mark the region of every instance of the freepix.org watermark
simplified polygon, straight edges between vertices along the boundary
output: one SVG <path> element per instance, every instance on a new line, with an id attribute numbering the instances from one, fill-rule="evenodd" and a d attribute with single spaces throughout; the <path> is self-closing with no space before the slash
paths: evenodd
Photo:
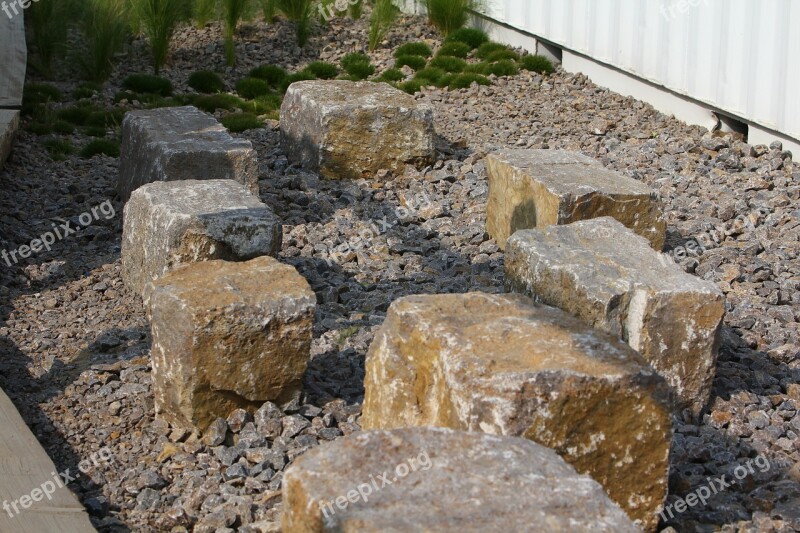
<path id="1" fill-rule="evenodd" d="M 731 480 L 725 474 L 717 478 L 707 478 L 707 484 L 701 486 L 692 492 L 670 504 L 659 514 L 664 522 L 675 517 L 675 513 L 680 514 L 700 503 L 704 507 L 712 496 L 729 488 L 737 482 L 742 480 L 749 474 L 755 474 L 754 464 L 760 473 L 768 472 L 771 466 L 769 460 L 761 454 L 755 458 L 747 460 L 745 464 L 737 465 L 733 470 Z"/>
<path id="2" fill-rule="evenodd" d="M 692 9 L 697 7 L 702 4 L 709 5 L 710 0 L 670 0 L 661 3 L 660 11 L 663 18 L 668 21 L 672 21 L 679 17 L 687 14 Z"/>
<path id="3" fill-rule="evenodd" d="M 44 233 L 38 238 L 33 240 L 27 245 L 23 245 L 15 250 L 8 251 L 4 250 L 0 251 L 0 255 L 7 266 L 18 263 L 19 259 L 24 259 L 43 250 L 50 251 L 52 246 L 56 242 L 76 233 L 81 229 L 100 219 L 100 214 L 107 220 L 113 218 L 116 213 L 109 199 L 101 204 L 78 216 L 78 226 L 73 228 L 71 220 L 59 225 L 52 223 L 52 230 Z"/>
<path id="4" fill-rule="evenodd" d="M 11 0 L 10 2 L 4 1 L 0 2 L 0 9 L 5 12 L 9 19 L 13 19 L 13 16 L 19 15 L 21 9 L 26 9 L 31 6 L 31 4 L 40 1 L 38 0 Z"/>
<path id="5" fill-rule="evenodd" d="M 432 466 L 432 462 L 426 450 L 416 457 L 412 457 L 397 465 L 393 471 L 385 471 L 381 474 L 376 476 L 371 475 L 369 482 L 359 484 L 340 496 L 331 501 L 321 503 L 323 515 L 326 519 L 330 519 L 339 510 L 344 511 L 351 504 L 362 502 L 367 503 L 371 495 L 378 492 L 384 488 L 401 480 L 413 472 L 429 470 Z"/>
<path id="6" fill-rule="evenodd" d="M 319 6 L 319 13 L 321 17 L 325 22 L 329 22 L 331 20 L 339 13 L 345 12 L 351 6 L 353 6 L 364 0 L 335 0 L 335 2 L 327 3 L 329 2 L 322 2 Z"/>
<path id="7" fill-rule="evenodd" d="M 15 518 L 26 510 L 31 508 L 35 502 L 41 502 L 46 498 L 51 501 L 56 491 L 65 487 L 81 475 L 90 472 L 92 468 L 110 464 L 116 460 L 113 453 L 108 447 L 104 447 L 91 455 L 89 459 L 81 461 L 78 466 L 79 472 L 72 474 L 70 468 L 58 473 L 52 472 L 52 478 L 44 482 L 38 487 L 31 490 L 28 494 L 21 496 L 17 499 L 10 502 L 6 499 L 2 503 L 2 508 L 10 518 Z"/>

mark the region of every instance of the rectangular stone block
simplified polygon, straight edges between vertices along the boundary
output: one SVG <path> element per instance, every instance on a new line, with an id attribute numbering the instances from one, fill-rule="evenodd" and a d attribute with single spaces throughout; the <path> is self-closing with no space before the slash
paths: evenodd
<path id="1" fill-rule="evenodd" d="M 203 431 L 217 418 L 226 417 L 235 409 L 255 410 L 267 401 L 281 402 L 289 399 L 298 392 L 309 359 L 316 297 L 305 279 L 292 267 L 269 257 L 260 257 L 250 261 L 237 263 L 216 260 L 193 264 L 169 273 L 147 286 L 145 304 L 152 333 L 153 383 L 157 416 L 181 427 L 194 427 Z"/>
<path id="2" fill-rule="evenodd" d="M 587 476 L 580 475 L 551 450 L 524 439 L 457 431 L 441 428 L 405 428 L 385 431 L 371 431 L 354 434 L 313 449 L 299 457 L 286 471 L 283 480 L 283 533 L 372 533 L 421 531 L 430 532 L 515 532 L 532 531 L 572 533 L 577 532 L 635 533 L 639 531 L 619 507 L 608 499 L 600 485 Z M 387 482 L 375 478 L 385 475 Z"/>
<path id="3" fill-rule="evenodd" d="M 222 259 L 229 261 L 242 261 L 265 255 L 278 255 L 282 240 L 282 224 L 269 208 L 238 183 L 227 180 L 189 180 L 173 182 L 157 182 L 145 185 L 134 191 L 124 210 L 122 249 L 122 274 L 125 284 L 136 293 L 141 295 L 147 283 L 180 266 L 205 260 Z"/>
<path id="4" fill-rule="evenodd" d="M 433 115 L 432 109 L 404 92 L 382 83 L 334 80 L 330 81 L 303 81 L 292 84 L 285 95 L 280 112 L 281 143 L 290 160 L 305 169 L 330 179 L 369 178 L 381 169 L 399 172 L 407 165 L 423 166 L 432 163 L 435 157 Z"/>
<path id="5" fill-rule="evenodd" d="M 255 195 L 259 195 L 257 155 L 250 142 L 244 139 L 233 138 L 229 133 L 214 117 L 190 106 L 128 112 L 123 119 L 120 167 L 117 190 L 123 201 L 127 200 L 133 191 L 144 184 L 160 181 L 174 181 L 192 179 L 231 179 L 240 183 Z"/>
<path id="6" fill-rule="evenodd" d="M 496 295 L 475 293 L 458 295 L 420 295 L 397 299 L 389 308 L 385 322 L 377 333 L 367 355 L 362 427 L 366 429 L 435 426 L 527 438 L 553 449 L 581 473 L 591 475 L 630 516 L 649 531 L 654 529 L 667 492 L 668 459 L 672 434 L 671 423 L 672 409 L 669 386 L 636 352 L 613 336 L 595 330 L 559 309 L 535 304 L 523 295 Z"/>
<path id="7" fill-rule="evenodd" d="M 724 296 L 715 284 L 686 273 L 666 256 L 653 251 L 648 242 L 612 218 L 603 217 L 564 226 L 553 226 L 540 230 L 517 231 L 508 241 L 505 258 L 507 288 L 530 295 L 544 303 L 558 307 L 580 318 L 592 326 L 621 338 L 642 355 L 674 388 L 682 406 L 690 409 L 697 416 L 708 401 L 715 373 L 720 331 L 724 314 Z"/>
<path id="8" fill-rule="evenodd" d="M 0 169 L 2 169 L 4 163 L 10 154 L 19 124 L 20 111 L 12 110 L 6 110 L 0 109 Z"/>
<path id="9" fill-rule="evenodd" d="M 517 230 L 559 225 L 602 216 L 611 216 L 649 240 L 653 248 L 660 251 L 664 245 L 666 228 L 657 194 L 644 184 L 603 167 L 600 163 L 582 154 L 557 150 L 502 149 L 491 153 L 485 159 L 489 185 L 489 196 L 487 206 L 487 231 L 495 240 L 500 248 L 504 249 L 508 238 Z"/>

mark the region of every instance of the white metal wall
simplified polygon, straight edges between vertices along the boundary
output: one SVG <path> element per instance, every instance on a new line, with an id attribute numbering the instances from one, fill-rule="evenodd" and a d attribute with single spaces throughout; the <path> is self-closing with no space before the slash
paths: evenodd
<path id="1" fill-rule="evenodd" d="M 800 140 L 800 25 L 800 0 L 486 0 L 486 13 L 489 17 L 689 97 Z"/>

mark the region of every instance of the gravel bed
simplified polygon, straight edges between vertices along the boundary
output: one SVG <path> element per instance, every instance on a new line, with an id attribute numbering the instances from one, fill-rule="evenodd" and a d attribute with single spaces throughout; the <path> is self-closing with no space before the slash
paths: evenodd
<path id="1" fill-rule="evenodd" d="M 100 217 L 46 251 L 10 267 L 0 262 L 0 382 L 60 469 L 71 468 L 103 447 L 111 448 L 115 462 L 97 466 L 71 484 L 101 531 L 274 531 L 279 521 L 281 471 L 296 457 L 319 443 L 358 431 L 366 350 L 391 301 L 405 294 L 503 290 L 503 256 L 484 230 L 487 185 L 482 156 L 495 145 L 577 150 L 657 189 L 663 197 L 669 228 L 668 247 L 686 270 L 718 284 L 728 297 L 728 311 L 710 409 L 697 421 L 684 414 L 677 420 L 671 464 L 669 504 L 723 476 L 732 484 L 663 523 L 680 531 L 800 531 L 800 272 L 800 171 L 780 145 L 749 146 L 733 134 L 714 134 L 658 113 L 650 106 L 597 87 L 584 76 L 558 72 L 544 79 L 534 73 L 497 79 L 493 86 L 454 91 L 427 89 L 417 97 L 435 107 L 439 160 L 430 168 L 352 182 L 327 182 L 291 167 L 279 147 L 277 123 L 243 133 L 257 148 L 261 167 L 261 196 L 285 222 L 282 260 L 297 267 L 315 289 L 319 304 L 311 362 L 301 402 L 282 406 L 266 404 L 253 416 L 237 411 L 201 436 L 154 420 L 149 357 L 149 332 L 140 300 L 125 289 L 120 278 L 121 203 L 113 198 L 118 160 L 104 157 L 50 161 L 41 138 L 22 130 L 13 157 L 0 174 L 0 249 L 11 250 L 68 221 L 79 227 L 79 215 L 110 199 L 115 216 Z M 300 54 L 289 24 L 248 23 L 241 31 L 239 66 L 223 68 L 219 26 L 180 31 L 172 63 L 165 73 L 180 89 L 195 68 L 220 69 L 230 86 L 256 64 L 271 62 L 293 67 L 318 58 L 335 59 L 365 43 L 365 22 L 337 21 Z M 421 19 L 408 17 L 389 35 L 387 45 L 372 57 L 381 68 L 391 64 L 391 47 L 413 39 L 436 39 Z M 141 43 L 135 44 L 99 99 L 109 101 L 126 74 L 147 70 Z M 755 468 L 737 481 L 735 467 L 758 458 L 767 460 L 769 469 Z M 705 244 L 702 253 L 682 257 L 681 250 L 694 238 Z M 64 90 L 78 82 L 61 81 Z M 76 145 L 87 140 L 75 134 Z"/>

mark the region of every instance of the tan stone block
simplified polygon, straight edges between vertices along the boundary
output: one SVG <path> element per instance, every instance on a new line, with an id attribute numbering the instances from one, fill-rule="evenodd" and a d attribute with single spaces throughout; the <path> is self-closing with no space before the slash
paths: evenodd
<path id="1" fill-rule="evenodd" d="M 517 230 L 559 225 L 602 216 L 611 216 L 649 240 L 653 247 L 659 251 L 663 248 L 666 228 L 657 194 L 646 185 L 604 167 L 597 161 L 578 153 L 555 150 L 509 149 L 496 150 L 485 158 L 489 184 L 489 196 L 487 206 L 487 231 L 503 250 L 508 238 Z"/>
<path id="2" fill-rule="evenodd" d="M 671 405 L 668 385 L 635 351 L 615 338 L 591 329 L 579 320 L 555 308 L 534 304 L 525 296 L 474 293 L 459 295 L 412 296 L 396 300 L 390 307 L 385 322 L 376 335 L 367 357 L 362 426 L 366 429 L 414 426 L 439 426 L 511 436 L 523 436 L 551 448 L 582 473 L 589 474 L 603 486 L 611 498 L 647 529 L 654 529 L 667 492 L 668 457 L 671 439 Z"/>

